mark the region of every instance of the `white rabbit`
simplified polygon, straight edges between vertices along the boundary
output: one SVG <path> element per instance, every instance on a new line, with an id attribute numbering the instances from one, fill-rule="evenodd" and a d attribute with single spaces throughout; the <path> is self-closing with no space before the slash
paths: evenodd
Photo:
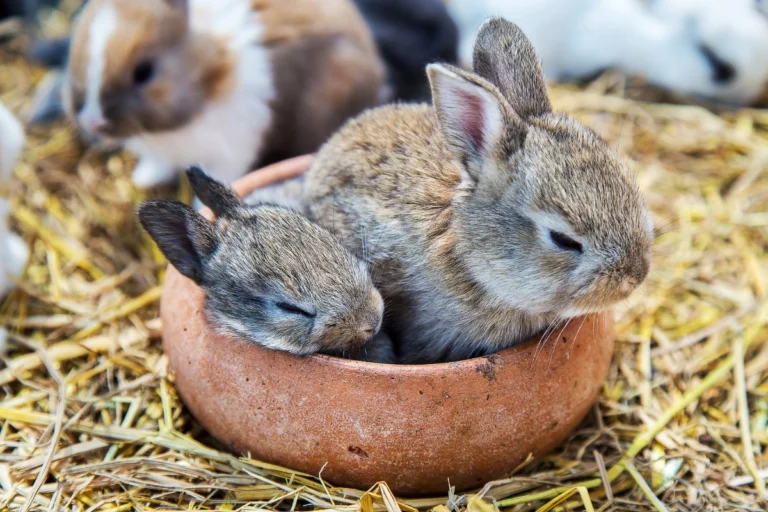
<path id="1" fill-rule="evenodd" d="M 17 235 L 9 231 L 7 221 L 9 206 L 6 200 L 0 198 L 0 300 L 12 289 L 14 282 L 22 273 L 29 255 L 29 250 L 23 240 Z M 10 176 L 17 162 L 24 144 L 25 138 L 23 129 L 20 123 L 4 105 L 0 102 L 0 185 L 6 182 Z M 6 334 L 4 330 L 0 327 L 0 353 L 4 352 Z"/>
<path id="2" fill-rule="evenodd" d="M 734 104 L 750 104 L 758 99 L 768 80 L 768 2 L 757 0 L 658 0 L 651 2 L 636 0 L 450 0 L 450 8 L 460 28 L 461 36 L 460 56 L 466 64 L 471 59 L 472 43 L 478 26 L 488 15 L 501 15 L 517 23 L 529 36 L 542 60 L 545 74 L 550 79 L 558 80 L 588 77 L 608 68 L 615 68 L 631 75 L 643 76 L 651 83 L 676 92 Z"/>

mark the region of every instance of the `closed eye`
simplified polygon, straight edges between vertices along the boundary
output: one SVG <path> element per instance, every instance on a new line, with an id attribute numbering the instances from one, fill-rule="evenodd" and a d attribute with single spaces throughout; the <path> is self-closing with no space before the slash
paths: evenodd
<path id="1" fill-rule="evenodd" d="M 568 251 L 581 253 L 583 252 L 583 248 L 582 244 L 570 237 L 558 231 L 550 230 L 549 235 L 552 242 L 560 249 L 564 251 Z"/>
<path id="2" fill-rule="evenodd" d="M 302 308 L 292 304 L 284 302 L 276 302 L 275 306 L 285 312 L 292 314 L 303 316 L 307 318 L 316 318 L 316 313 L 308 311 Z"/>

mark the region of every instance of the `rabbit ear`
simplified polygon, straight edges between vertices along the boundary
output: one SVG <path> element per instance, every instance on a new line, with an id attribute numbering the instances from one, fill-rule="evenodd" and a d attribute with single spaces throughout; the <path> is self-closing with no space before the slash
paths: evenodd
<path id="1" fill-rule="evenodd" d="M 175 201 L 157 200 L 147 202 L 141 205 L 138 210 L 139 219 L 144 228 L 150 235 L 171 264 L 183 275 L 201 285 L 204 273 L 203 262 L 216 248 L 216 234 L 212 225 L 190 207 Z"/>
<path id="2" fill-rule="evenodd" d="M 234 191 L 212 178 L 199 167 L 193 166 L 187 169 L 186 174 L 194 192 L 201 202 L 210 208 L 217 217 L 225 217 L 231 214 L 237 209 L 242 206 L 241 200 Z"/>
<path id="3" fill-rule="evenodd" d="M 508 134 L 504 131 L 520 129 L 524 134 L 524 128 L 519 120 L 515 120 L 506 102 L 495 87 L 483 80 L 455 68 L 437 64 L 433 64 L 426 67 L 432 89 L 434 107 L 436 111 L 440 130 L 445 140 L 460 162 L 464 162 L 471 177 L 477 181 L 482 162 L 502 138 Z"/>
<path id="4" fill-rule="evenodd" d="M 516 113 L 524 119 L 549 113 L 552 109 L 547 94 L 546 85 L 539 60 L 531 43 L 519 27 L 503 18 L 490 18 L 481 25 L 475 41 L 473 60 L 474 71 L 497 87 Z"/>

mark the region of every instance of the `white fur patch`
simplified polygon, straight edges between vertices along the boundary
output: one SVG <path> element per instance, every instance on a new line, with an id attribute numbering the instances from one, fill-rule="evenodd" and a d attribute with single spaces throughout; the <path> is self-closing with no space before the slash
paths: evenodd
<path id="1" fill-rule="evenodd" d="M 23 148 L 25 139 L 25 134 L 21 124 L 16 118 L 4 105 L 0 103 L 0 185 L 9 178 L 14 169 Z"/>
<path id="2" fill-rule="evenodd" d="M 117 12 L 111 2 L 105 2 L 96 13 L 89 27 L 88 50 L 88 60 L 86 90 L 84 106 L 79 116 L 81 123 L 87 130 L 92 126 L 104 122 L 104 117 L 100 100 L 100 93 L 107 55 L 108 42 L 117 29 L 118 21 Z"/>
<path id="3" fill-rule="evenodd" d="M 229 183 L 247 172 L 259 153 L 264 135 L 271 123 L 271 110 L 269 105 L 275 96 L 268 50 L 260 45 L 263 34 L 263 27 L 256 12 L 252 10 L 250 0 L 190 0 L 190 25 L 194 32 L 210 34 L 225 39 L 230 50 L 236 57 L 234 86 L 226 95 L 206 105 L 201 113 L 187 125 L 172 131 L 140 134 L 128 140 L 126 146 L 143 158 L 149 158 L 158 169 L 172 169 L 179 171 L 191 164 L 198 164 L 216 179 Z M 168 180 L 168 173 L 158 173 L 156 181 L 142 175 L 141 186 L 148 187 Z"/>

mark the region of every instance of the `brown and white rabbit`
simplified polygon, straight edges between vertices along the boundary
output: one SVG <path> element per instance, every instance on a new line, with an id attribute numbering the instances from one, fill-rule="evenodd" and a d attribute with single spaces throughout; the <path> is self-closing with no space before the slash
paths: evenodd
<path id="1" fill-rule="evenodd" d="M 197 283 L 206 293 L 205 310 L 209 321 L 222 332 L 254 342 L 268 348 L 303 355 L 319 352 L 381 362 L 394 362 L 389 339 L 378 335 L 383 312 L 383 302 L 364 263 L 347 251 L 331 233 L 292 210 L 272 205 L 245 206 L 234 192 L 195 167 L 186 172 L 194 192 L 217 216 L 213 224 L 188 206 L 174 201 L 160 200 L 144 203 L 139 209 L 139 219 L 160 249 L 180 273 Z"/>
<path id="2" fill-rule="evenodd" d="M 607 308 L 627 296 L 647 277 L 654 229 L 643 198 L 627 166 L 594 132 L 567 116 L 552 111 L 537 57 L 529 41 L 514 23 L 494 17 L 481 26 L 475 44 L 473 73 L 438 64 L 427 66 L 435 107 L 396 105 L 371 110 L 346 124 L 320 151 L 309 170 L 305 185 L 306 210 L 329 229 L 335 226 L 348 249 L 360 253 L 364 244 L 388 311 L 386 327 L 398 348 L 401 363 L 422 363 L 457 360 L 497 351 L 522 341 L 553 323 Z"/>
<path id="3" fill-rule="evenodd" d="M 365 23 L 350 0 L 90 0 L 79 16 L 74 29 L 63 96 L 66 109 L 89 134 L 122 141 L 141 158 L 132 177 L 139 187 L 149 187 L 171 180 L 177 172 L 192 164 L 201 165 L 217 178 L 229 183 L 256 164 L 313 151 L 348 118 L 381 101 L 384 68 Z"/>

